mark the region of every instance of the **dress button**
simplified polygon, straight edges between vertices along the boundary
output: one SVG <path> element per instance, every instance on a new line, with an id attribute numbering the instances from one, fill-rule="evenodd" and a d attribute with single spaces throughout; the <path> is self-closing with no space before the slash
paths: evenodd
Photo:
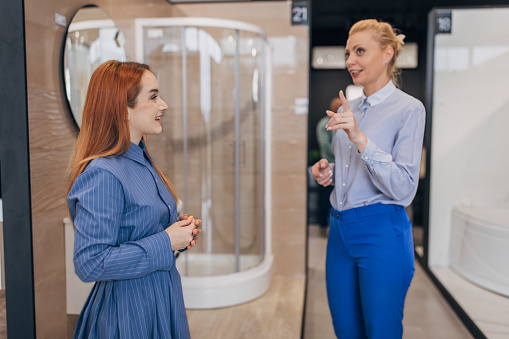
<path id="1" fill-rule="evenodd" d="M 342 186 L 345 186 L 346 184 L 347 183 L 342 183 Z"/>
<path id="2" fill-rule="evenodd" d="M 342 205 L 343 203 L 344 202 L 339 202 L 339 205 Z"/>
<path id="3" fill-rule="evenodd" d="M 347 164 L 345 166 L 347 169 L 349 165 Z"/>

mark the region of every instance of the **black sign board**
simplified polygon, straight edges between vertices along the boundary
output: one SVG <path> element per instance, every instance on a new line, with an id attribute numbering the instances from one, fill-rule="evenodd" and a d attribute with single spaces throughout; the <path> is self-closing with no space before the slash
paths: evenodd
<path id="1" fill-rule="evenodd" d="M 435 26 L 435 32 L 439 34 L 441 33 L 450 34 L 451 34 L 452 24 L 452 18 L 450 10 L 449 12 L 438 12 L 436 17 Z"/>
<path id="2" fill-rule="evenodd" d="M 306 1 L 292 1 L 291 23 L 293 25 L 308 25 L 308 2 Z"/>

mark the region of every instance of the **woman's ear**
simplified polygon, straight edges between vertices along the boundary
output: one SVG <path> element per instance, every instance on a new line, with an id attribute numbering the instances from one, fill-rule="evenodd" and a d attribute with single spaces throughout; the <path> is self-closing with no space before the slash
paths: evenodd
<path id="1" fill-rule="evenodd" d="M 390 62 L 394 56 L 394 50 L 392 46 L 387 46 L 384 52 L 384 56 L 385 62 L 386 64 Z"/>
<path id="2" fill-rule="evenodd" d="M 132 110 L 129 106 L 128 109 L 127 119 L 129 122 L 131 114 Z"/>

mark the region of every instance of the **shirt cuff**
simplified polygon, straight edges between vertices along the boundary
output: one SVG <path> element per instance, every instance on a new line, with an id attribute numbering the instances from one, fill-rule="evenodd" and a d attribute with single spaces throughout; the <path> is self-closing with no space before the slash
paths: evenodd
<path id="1" fill-rule="evenodd" d="M 371 164 L 375 162 L 391 162 L 392 160 L 392 155 L 387 153 L 380 149 L 368 138 L 368 142 L 365 149 L 363 153 L 359 153 L 359 155 L 363 161 L 367 164 Z"/>
<path id="2" fill-rule="evenodd" d="M 152 235 L 144 238 L 139 241 L 145 249 L 147 253 L 149 259 L 150 271 L 163 270 L 168 270 L 175 264 L 175 260 L 169 235 L 164 231 Z"/>

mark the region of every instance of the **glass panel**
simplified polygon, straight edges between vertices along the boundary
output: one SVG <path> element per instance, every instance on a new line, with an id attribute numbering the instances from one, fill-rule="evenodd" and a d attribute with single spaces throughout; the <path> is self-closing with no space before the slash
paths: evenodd
<path id="1" fill-rule="evenodd" d="M 264 40 L 252 32 L 240 32 L 239 37 L 240 71 L 239 75 L 240 79 L 239 103 L 240 113 L 240 139 L 239 143 L 240 151 L 240 228 L 239 236 L 240 255 L 240 270 L 245 270 L 254 267 L 262 261 L 263 250 L 263 238 L 262 191 L 261 126 L 261 117 L 263 106 L 261 101 L 262 83 L 261 74 L 263 74 Z"/>
<path id="2" fill-rule="evenodd" d="M 509 8 L 452 10 L 452 34 L 440 34 L 435 37 L 433 99 L 433 123 L 432 130 L 429 241 L 428 263 L 436 276 L 485 335 L 490 338 L 500 336 L 500 329 L 508 329 L 509 291 L 509 267 L 506 262 L 509 255 L 509 187 L 507 147 L 507 127 L 509 123 L 509 40 L 506 35 L 509 30 Z M 487 321 L 486 310 L 492 310 Z M 483 300 L 483 307 L 479 309 L 479 300 Z M 497 330 L 491 324 L 497 324 Z"/>
<path id="3" fill-rule="evenodd" d="M 162 97 L 170 105 L 164 121 L 162 137 L 153 138 L 150 147 L 155 159 L 172 181 L 183 204 L 182 212 L 203 219 L 203 232 L 196 246 L 176 262 L 182 276 L 208 276 L 228 274 L 248 269 L 257 265 L 263 260 L 264 246 L 262 152 L 262 81 L 265 41 L 254 33 L 236 31 L 232 29 L 207 27 L 145 26 L 143 30 L 144 48 L 144 59 L 159 79 Z M 236 173 L 239 180 L 239 194 L 235 195 Z M 237 174 L 235 166 L 237 148 L 239 165 Z M 237 118 L 239 125 L 237 143 L 235 127 Z M 236 102 L 240 113 L 235 115 Z M 239 87 L 237 92 L 236 85 L 237 79 Z M 237 65 L 239 70 L 236 78 Z"/>
<path id="4" fill-rule="evenodd" d="M 189 276 L 206 276 L 227 274 L 235 272 L 235 211 L 234 142 L 235 138 L 234 127 L 234 73 L 234 31 L 230 29 L 214 28 L 201 28 L 187 27 L 186 31 L 188 88 L 187 93 L 188 117 L 188 126 L 187 130 L 189 139 L 188 161 L 189 213 L 197 213 L 203 219 L 203 233 L 197 245 L 189 255 Z"/>
<path id="5" fill-rule="evenodd" d="M 433 109 L 430 203 L 430 265 L 444 266 L 448 264 L 448 252 L 442 249 L 449 247 L 452 212 L 453 208 L 484 206 L 509 206 L 509 180 L 507 173 L 509 157 L 499 155 L 507 147 L 506 128 L 509 124 L 509 114 L 507 114 L 509 86 L 509 41 L 506 36 L 509 29 L 509 9 L 495 9 L 452 10 L 452 34 L 438 34 L 435 39 L 435 52 L 433 93 L 434 98 Z"/>
<path id="6" fill-rule="evenodd" d="M 160 87 L 161 96 L 167 103 L 169 107 L 163 118 L 163 134 L 149 139 L 151 153 L 158 164 L 173 184 L 179 198 L 184 203 L 186 194 L 184 160 L 184 137 L 183 120 L 184 114 L 182 85 L 183 81 L 182 42 L 182 27 L 145 27 L 143 31 L 144 41 L 144 62 L 148 64 L 158 79 Z"/>
<path id="7" fill-rule="evenodd" d="M 197 244 L 192 250 L 184 253 L 177 263 L 180 273 L 184 276 L 206 276 L 227 274 L 235 272 L 235 259 L 234 252 L 235 240 L 234 149 L 235 145 L 234 120 L 234 31 L 230 29 L 186 27 L 160 27 L 152 26 L 144 28 L 144 50 L 145 60 L 160 80 L 161 95 L 168 103 L 169 109 L 164 120 L 163 144 L 157 139 L 154 155 L 174 184 L 183 203 L 183 212 L 202 219 L 203 232 Z"/>

